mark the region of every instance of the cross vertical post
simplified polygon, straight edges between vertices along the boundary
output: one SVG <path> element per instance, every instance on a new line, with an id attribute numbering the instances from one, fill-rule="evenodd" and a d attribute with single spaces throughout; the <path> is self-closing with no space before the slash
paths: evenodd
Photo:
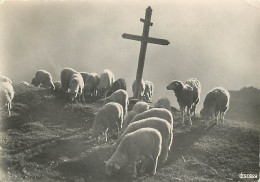
<path id="1" fill-rule="evenodd" d="M 137 67 L 136 79 L 137 89 L 136 89 L 134 94 L 134 98 L 137 98 L 139 100 L 141 99 L 139 94 L 138 94 L 139 92 L 142 78 L 144 65 L 145 60 L 145 56 L 147 47 L 147 40 L 142 40 L 141 43 L 140 51 L 139 56 L 138 69 Z M 142 37 L 147 39 L 149 35 L 149 31 L 150 27 L 152 11 L 151 7 L 149 6 L 146 10 L 144 24 L 143 28 L 143 32 Z"/>

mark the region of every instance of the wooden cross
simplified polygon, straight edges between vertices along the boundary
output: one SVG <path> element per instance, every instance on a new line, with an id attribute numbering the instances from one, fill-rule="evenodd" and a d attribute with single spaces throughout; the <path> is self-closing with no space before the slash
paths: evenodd
<path id="1" fill-rule="evenodd" d="M 168 40 L 155 38 L 149 37 L 149 30 L 151 25 L 152 27 L 153 23 L 151 21 L 152 10 L 150 6 L 146 9 L 145 18 L 146 19 L 142 19 L 141 17 L 140 21 L 144 23 L 142 36 L 135 35 L 129 34 L 125 34 L 127 33 L 122 34 L 122 37 L 126 39 L 136 40 L 137 41 L 141 41 L 141 46 L 139 56 L 138 69 L 137 67 L 136 79 L 137 89 L 135 90 L 134 97 L 135 98 L 139 100 L 141 99 L 137 92 L 139 92 L 142 78 L 144 65 L 146 52 L 147 47 L 147 43 L 150 43 L 164 45 L 168 45 L 170 42 Z"/>

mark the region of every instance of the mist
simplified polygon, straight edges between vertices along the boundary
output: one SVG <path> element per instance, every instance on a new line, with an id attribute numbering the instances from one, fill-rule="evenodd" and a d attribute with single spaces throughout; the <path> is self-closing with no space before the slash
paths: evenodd
<path id="1" fill-rule="evenodd" d="M 59 80 L 60 71 L 65 67 L 70 67 L 80 71 L 101 73 L 105 69 L 110 69 L 114 74 L 116 78 L 124 78 L 127 83 L 127 91 L 132 97 L 131 85 L 135 78 L 140 48 L 140 42 L 123 39 L 120 35 L 127 33 L 141 35 L 143 26 L 139 19 L 144 18 L 145 10 L 149 5 L 153 8 L 152 19 L 153 25 L 150 29 L 150 36 L 169 40 L 171 44 L 167 46 L 148 44 L 146 55 L 143 78 L 151 81 L 155 84 L 154 101 L 161 97 L 168 97 L 171 101 L 173 106 L 178 107 L 174 93 L 166 90 L 166 86 L 173 80 L 179 80 L 184 81 L 188 78 L 195 77 L 199 79 L 202 85 L 202 100 L 204 100 L 205 94 L 211 89 L 217 86 L 222 86 L 229 90 L 236 90 L 243 87 L 254 86 L 260 88 L 259 60 L 260 56 L 260 16 L 259 1 L 231 0 L 223 0 L 193 1 L 187 0 L 179 1 L 175 0 L 171 1 L 121 1 L 117 0 L 97 1 L 53 1 L 6 1 L 0 5 L 0 69 L 1 73 L 11 78 L 15 84 L 24 81 L 30 82 L 36 71 L 40 69 L 47 69 L 53 76 L 54 80 Z"/>

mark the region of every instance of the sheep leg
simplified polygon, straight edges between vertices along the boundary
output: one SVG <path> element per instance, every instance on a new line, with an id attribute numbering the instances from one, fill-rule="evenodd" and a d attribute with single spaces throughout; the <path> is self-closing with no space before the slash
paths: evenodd
<path id="1" fill-rule="evenodd" d="M 144 161 L 140 170 L 140 173 L 144 173 L 146 168 L 148 165 L 150 160 L 149 159 L 151 158 L 147 157 L 144 159 Z"/>
<path id="2" fill-rule="evenodd" d="M 107 135 L 108 129 L 104 132 L 105 138 L 105 142 L 107 142 L 108 136 Z"/>
<path id="3" fill-rule="evenodd" d="M 136 162 L 133 162 L 132 165 L 132 171 L 133 169 L 132 177 L 135 178 L 136 178 L 137 174 L 136 166 Z"/>
<path id="4" fill-rule="evenodd" d="M 224 122 L 224 112 L 220 112 L 220 114 L 222 125 Z"/>
<path id="5" fill-rule="evenodd" d="M 167 161 L 168 157 L 168 146 L 166 146 L 166 142 L 162 147 L 161 155 L 162 157 L 162 163 L 165 163 Z"/>
<path id="6" fill-rule="evenodd" d="M 215 114 L 215 121 L 217 125 L 218 123 L 218 119 L 219 111 L 216 111 Z"/>
<path id="7" fill-rule="evenodd" d="M 11 115 L 10 111 L 11 107 L 11 103 L 10 102 L 7 104 L 8 112 L 9 117 Z"/>
<path id="8" fill-rule="evenodd" d="M 195 118 L 196 112 L 196 105 L 194 105 L 193 108 L 193 115 Z"/>
<path id="9" fill-rule="evenodd" d="M 187 109 L 187 113 L 189 120 L 190 125 L 192 125 L 191 116 L 190 111 L 191 107 L 188 106 Z"/>
<path id="10" fill-rule="evenodd" d="M 157 166 L 158 160 L 158 156 L 153 160 L 153 164 L 152 175 L 155 175 L 156 173 Z"/>
<path id="11" fill-rule="evenodd" d="M 185 120 L 184 115 L 184 107 L 181 106 L 180 108 L 182 115 L 182 122 L 183 124 Z"/>

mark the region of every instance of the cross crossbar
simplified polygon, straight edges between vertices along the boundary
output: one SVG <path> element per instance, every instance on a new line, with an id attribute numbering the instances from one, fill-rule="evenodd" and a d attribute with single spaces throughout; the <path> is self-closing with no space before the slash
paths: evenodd
<path id="1" fill-rule="evenodd" d="M 167 40 L 165 39 L 161 39 L 150 37 L 146 37 L 148 38 L 141 36 L 129 34 L 124 33 L 123 35 L 122 33 L 122 37 L 126 39 L 134 40 L 139 41 L 143 41 L 149 43 L 164 45 L 167 45 L 171 43 Z"/>

